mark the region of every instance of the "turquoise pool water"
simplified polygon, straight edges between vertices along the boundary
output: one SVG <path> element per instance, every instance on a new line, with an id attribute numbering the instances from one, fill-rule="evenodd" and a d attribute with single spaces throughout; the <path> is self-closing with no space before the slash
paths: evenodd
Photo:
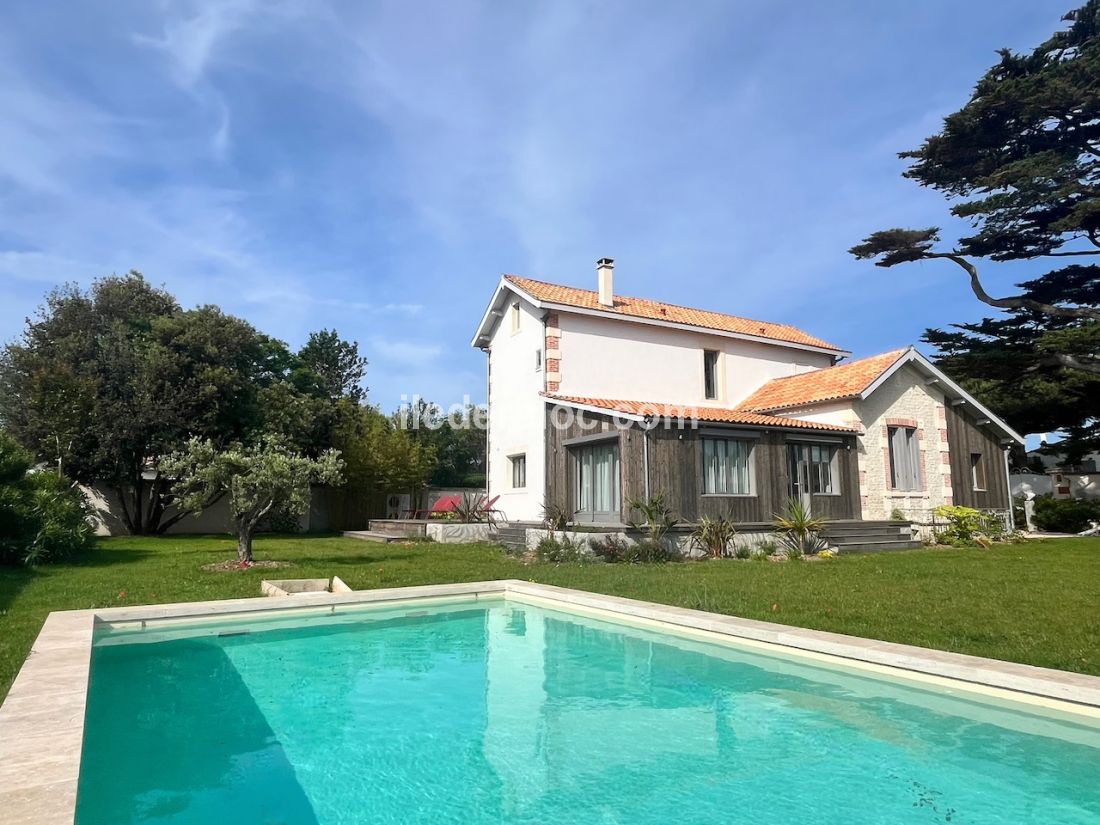
<path id="1" fill-rule="evenodd" d="M 93 654 L 77 825 L 252 823 L 322 825 L 353 823 L 916 823 L 1100 823 L 1100 736 L 1095 728 L 769 656 L 754 654 L 509 602 L 482 602 L 403 615 L 303 619 L 296 625 L 250 623 L 246 636 L 216 625 L 189 637 L 130 644 L 157 636 L 139 633 L 101 637 Z"/>

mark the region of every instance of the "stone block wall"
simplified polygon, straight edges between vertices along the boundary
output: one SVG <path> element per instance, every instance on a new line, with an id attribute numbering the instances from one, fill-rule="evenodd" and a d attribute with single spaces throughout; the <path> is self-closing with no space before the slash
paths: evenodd
<path id="1" fill-rule="evenodd" d="M 865 431 L 858 444 L 862 518 L 867 519 L 888 519 L 896 508 L 907 517 L 922 521 L 934 507 L 952 503 L 952 486 L 944 397 L 934 384 L 926 384 L 923 375 L 909 367 L 903 367 L 864 401 L 857 402 L 856 409 Z M 890 426 L 915 427 L 919 442 L 922 490 L 898 492 L 891 487 L 888 432 Z"/>

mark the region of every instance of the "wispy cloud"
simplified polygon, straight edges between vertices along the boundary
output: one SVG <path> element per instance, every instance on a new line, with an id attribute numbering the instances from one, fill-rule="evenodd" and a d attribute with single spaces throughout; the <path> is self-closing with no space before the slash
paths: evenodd
<path id="1" fill-rule="evenodd" d="M 895 151 L 913 146 L 962 100 L 998 45 L 1024 46 L 1057 24 L 1057 14 L 1029 0 L 890 4 L 870 14 L 858 4 L 779 6 L 761 1 L 698 0 L 688 7 L 651 0 L 559 3 L 297 0 L 120 0 L 58 16 L 39 4 L 11 4 L 0 41 L 0 338 L 11 338 L 51 284 L 137 268 L 176 292 L 185 304 L 215 302 L 294 344 L 322 326 L 365 342 L 373 398 L 387 400 L 409 390 L 446 400 L 484 391 L 484 355 L 465 346 L 499 273 L 510 270 L 578 284 L 591 281 L 596 257 L 615 256 L 621 291 L 795 323 L 864 352 L 914 340 L 924 326 L 964 319 L 973 302 L 947 269 L 909 269 L 905 291 L 893 288 L 890 274 L 852 260 L 844 250 L 881 224 L 938 224 L 945 213 L 940 196 L 901 180 Z M 855 306 L 861 323 L 845 330 Z"/>

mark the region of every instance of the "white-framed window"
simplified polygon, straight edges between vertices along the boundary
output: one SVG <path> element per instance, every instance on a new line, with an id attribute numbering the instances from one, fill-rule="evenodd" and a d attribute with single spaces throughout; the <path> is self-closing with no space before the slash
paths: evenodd
<path id="1" fill-rule="evenodd" d="M 541 349 L 535 349 L 535 371 L 541 371 L 543 366 L 543 354 Z"/>
<path id="2" fill-rule="evenodd" d="M 703 354 L 704 390 L 704 397 L 709 400 L 717 399 L 719 390 L 719 376 L 718 372 L 719 352 L 711 350 L 704 350 Z"/>
<path id="3" fill-rule="evenodd" d="M 521 315 L 520 308 L 520 303 L 517 301 L 512 304 L 510 309 L 511 331 L 514 334 L 519 332 L 520 328 Z"/>
<path id="4" fill-rule="evenodd" d="M 704 437 L 702 441 L 703 459 L 703 494 L 714 495 L 754 495 L 753 441 L 742 439 Z"/>
<path id="5" fill-rule="evenodd" d="M 518 454 L 510 457 L 512 476 L 512 487 L 518 489 L 526 488 L 526 454 Z"/>
<path id="6" fill-rule="evenodd" d="M 974 452 L 970 455 L 972 479 L 972 489 L 976 491 L 982 491 L 986 490 L 986 476 L 982 453 Z"/>
<path id="7" fill-rule="evenodd" d="M 811 489 L 812 493 L 829 495 L 839 493 L 838 463 L 838 446 L 825 444 L 810 444 L 808 451 L 808 455 Z"/>
<path id="8" fill-rule="evenodd" d="M 891 488 L 901 491 L 916 491 L 922 489 L 921 478 L 919 441 L 916 428 L 899 426 L 889 426 L 888 430 Z"/>

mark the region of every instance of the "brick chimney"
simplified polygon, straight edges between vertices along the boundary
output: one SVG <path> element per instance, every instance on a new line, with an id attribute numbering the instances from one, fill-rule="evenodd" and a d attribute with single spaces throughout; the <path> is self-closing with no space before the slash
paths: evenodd
<path id="1" fill-rule="evenodd" d="M 614 307 L 613 290 L 613 275 L 614 263 L 612 259 L 608 258 L 602 258 L 597 261 L 598 287 L 598 301 L 600 305 L 608 307 Z"/>

